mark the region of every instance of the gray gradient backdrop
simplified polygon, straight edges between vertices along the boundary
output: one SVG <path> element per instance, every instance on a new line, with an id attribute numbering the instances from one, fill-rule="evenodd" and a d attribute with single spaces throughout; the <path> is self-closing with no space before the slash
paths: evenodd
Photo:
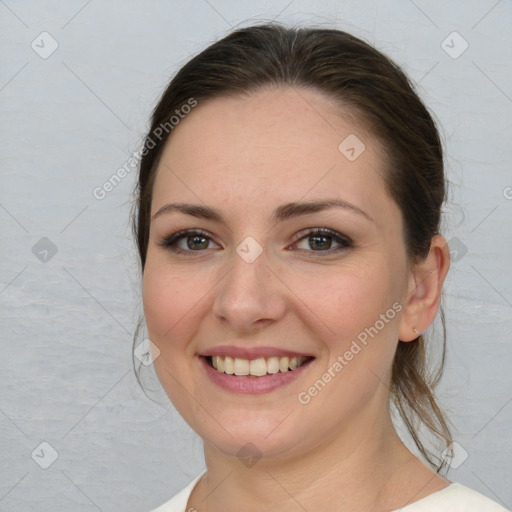
<path id="1" fill-rule="evenodd" d="M 512 508 L 512 381 L 511 362 L 512 298 L 511 256 L 512 180 L 512 4 L 511 0 L 433 1 L 420 0 L 292 1 L 193 0 L 164 2 L 77 0 L 67 2 L 0 0 L 0 100 L 1 104 L 0 273 L 1 368 L 0 373 L 0 511 L 125 511 L 144 512 L 168 499 L 203 469 L 201 442 L 177 414 L 154 378 L 152 366 L 144 367 L 143 378 L 157 404 L 147 398 L 137 384 L 131 365 L 132 335 L 140 308 L 138 265 L 128 226 L 135 170 L 101 200 L 92 195 L 140 146 L 151 109 L 171 75 L 193 54 L 235 26 L 276 19 L 287 23 L 311 24 L 348 30 L 372 43 L 395 59 L 418 84 L 420 94 L 441 125 L 451 187 L 444 232 L 450 243 L 453 260 L 446 287 L 449 350 L 445 377 L 440 390 L 441 400 L 456 426 L 457 451 L 448 477 L 479 490 L 504 505 Z"/>

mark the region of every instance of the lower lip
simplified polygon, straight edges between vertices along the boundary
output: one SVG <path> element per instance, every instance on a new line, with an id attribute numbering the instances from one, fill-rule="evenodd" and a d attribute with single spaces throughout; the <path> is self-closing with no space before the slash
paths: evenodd
<path id="1" fill-rule="evenodd" d="M 205 370 L 207 375 L 212 382 L 225 390 L 236 393 L 257 395 L 270 392 L 288 384 L 303 374 L 312 361 L 311 359 L 295 370 L 281 373 L 271 374 L 262 377 L 229 375 L 218 371 L 211 367 L 205 357 L 199 356 L 200 362 Z"/>

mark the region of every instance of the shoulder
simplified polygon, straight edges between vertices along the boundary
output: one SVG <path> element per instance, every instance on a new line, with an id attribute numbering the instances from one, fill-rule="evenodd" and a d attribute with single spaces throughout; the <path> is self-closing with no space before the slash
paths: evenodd
<path id="1" fill-rule="evenodd" d="M 475 490 L 456 482 L 454 482 L 445 488 L 439 491 L 433 493 L 394 512 L 495 512 L 510 512 L 501 505 Z"/>
<path id="2" fill-rule="evenodd" d="M 151 512 L 187 512 L 186 508 L 188 500 L 191 494 L 194 487 L 198 481 L 204 473 L 201 473 L 184 488 L 178 493 L 168 501 L 161 505 L 157 508 L 152 510 Z"/>

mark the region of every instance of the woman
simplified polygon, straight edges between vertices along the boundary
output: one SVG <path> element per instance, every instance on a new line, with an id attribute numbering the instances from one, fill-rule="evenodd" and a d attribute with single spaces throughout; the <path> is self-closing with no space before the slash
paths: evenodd
<path id="1" fill-rule="evenodd" d="M 489 498 L 440 476 L 447 460 L 436 456 L 419 437 L 420 423 L 447 449 L 451 446 L 450 430 L 433 394 L 434 382 L 426 365 L 424 332 L 433 323 L 440 306 L 442 286 L 449 267 L 449 248 L 439 232 L 440 214 L 445 195 L 442 149 L 435 123 L 402 71 L 385 56 L 358 38 L 337 30 L 293 29 L 271 24 L 236 30 L 189 61 L 172 80 L 154 112 L 141 163 L 134 226 L 142 265 L 144 312 L 157 376 L 178 411 L 203 440 L 207 471 L 156 511 L 322 510 L 327 511 L 505 511 Z M 393 427 L 390 404 L 400 413 L 426 463 L 408 451 Z"/>

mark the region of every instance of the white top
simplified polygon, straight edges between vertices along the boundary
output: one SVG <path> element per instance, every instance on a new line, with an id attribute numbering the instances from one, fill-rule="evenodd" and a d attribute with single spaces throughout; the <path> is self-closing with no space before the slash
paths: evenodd
<path id="1" fill-rule="evenodd" d="M 457 482 L 453 482 L 445 488 L 429 495 L 406 506 L 393 512 L 511 512 L 482 494 Z M 186 508 L 188 500 L 196 483 L 204 473 L 202 473 L 171 499 L 151 512 L 189 512 Z"/>

